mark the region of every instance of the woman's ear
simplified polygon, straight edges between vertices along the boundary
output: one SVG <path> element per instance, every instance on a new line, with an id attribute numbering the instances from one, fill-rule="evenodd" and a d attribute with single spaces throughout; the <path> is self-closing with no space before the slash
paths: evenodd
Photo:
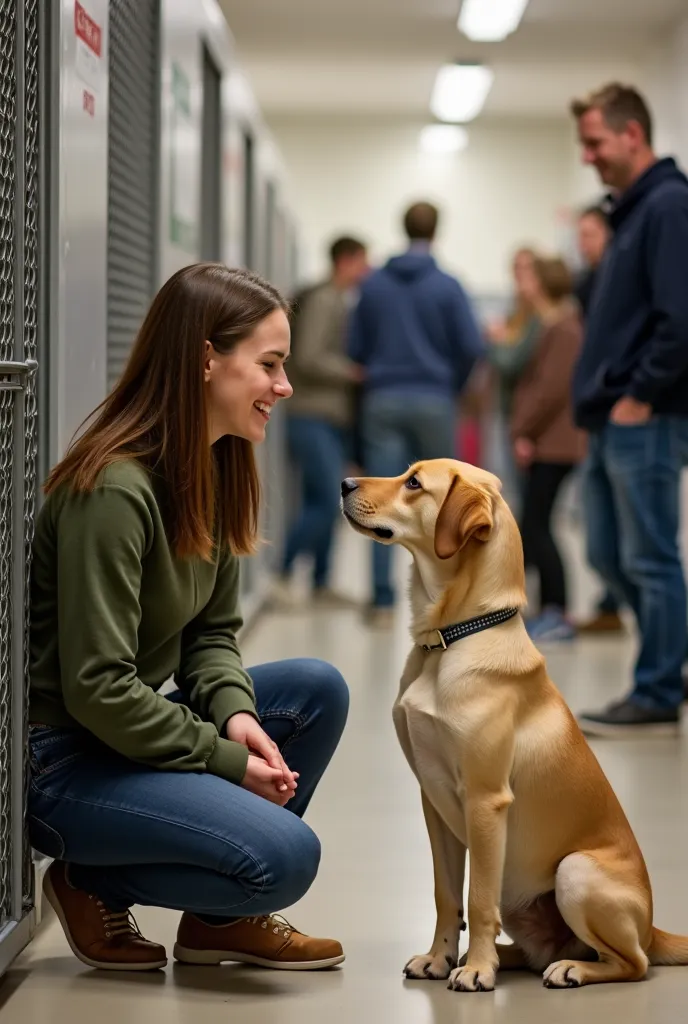
<path id="1" fill-rule="evenodd" d="M 208 384 L 211 374 L 211 367 L 212 357 L 214 350 L 212 345 L 207 339 L 204 344 L 204 382 Z"/>
<path id="2" fill-rule="evenodd" d="M 488 492 L 478 486 L 462 481 L 458 474 L 454 478 L 436 520 L 434 547 L 437 558 L 448 559 L 457 554 L 471 538 L 484 542 L 488 540 L 493 524 L 492 500 Z"/>

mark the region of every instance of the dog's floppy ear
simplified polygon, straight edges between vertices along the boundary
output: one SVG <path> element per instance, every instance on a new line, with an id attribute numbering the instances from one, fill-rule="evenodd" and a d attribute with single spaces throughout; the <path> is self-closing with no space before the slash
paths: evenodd
<path id="1" fill-rule="evenodd" d="M 435 529 L 435 552 L 438 558 L 447 559 L 457 554 L 472 537 L 484 543 L 489 537 L 493 524 L 492 502 L 488 492 L 477 486 L 463 482 L 457 474 L 453 480 L 438 516 Z"/>

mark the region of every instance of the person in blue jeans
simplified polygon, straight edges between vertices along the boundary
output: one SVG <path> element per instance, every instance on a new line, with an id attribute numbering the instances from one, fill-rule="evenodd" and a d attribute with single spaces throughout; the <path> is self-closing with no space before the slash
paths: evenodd
<path id="1" fill-rule="evenodd" d="M 634 89 L 613 83 L 572 106 L 585 161 L 596 168 L 603 182 L 614 189 L 610 218 L 613 237 L 603 259 L 587 319 L 584 347 L 574 376 L 573 393 L 577 422 L 590 433 L 589 456 L 584 472 L 583 495 L 587 526 L 589 560 L 618 598 L 634 611 L 641 637 L 632 692 L 602 710 L 581 715 L 583 730 L 594 735 L 677 733 L 683 696 L 682 666 L 688 645 L 686 585 L 679 547 L 680 477 L 688 458 L 688 291 L 684 275 L 688 259 L 688 180 L 670 157 L 658 160 L 652 148 L 652 118 L 643 97 Z"/>
<path id="2" fill-rule="evenodd" d="M 408 252 L 393 258 L 365 281 L 350 324 L 349 355 L 363 370 L 362 431 L 366 474 L 374 476 L 396 476 L 416 460 L 454 457 L 457 400 L 484 348 L 480 332 L 466 293 L 457 280 L 440 270 L 430 252 L 438 229 L 439 211 L 427 201 L 413 204 L 404 215 L 404 228 L 409 241 Z M 392 581 L 392 548 L 373 544 L 373 602 L 365 617 L 371 626 L 389 626 L 396 594 Z"/>
<path id="3" fill-rule="evenodd" d="M 287 533 L 282 566 L 282 576 L 272 592 L 277 603 L 290 607 L 296 602 L 291 586 L 291 574 L 297 559 L 303 555 L 310 556 L 314 602 L 321 606 L 344 607 L 353 603 L 331 587 L 331 559 L 335 527 L 340 517 L 340 487 L 351 451 L 356 386 L 360 380 L 360 370 L 346 355 L 347 321 L 355 290 L 368 271 L 367 250 L 356 238 L 340 237 L 330 247 L 331 272 L 328 279 L 304 290 L 296 300 L 292 327 L 293 337 L 290 373 L 295 392 L 287 414 L 287 441 L 292 464 L 298 470 L 300 489 L 295 518 Z"/>
<path id="4" fill-rule="evenodd" d="M 275 289 L 253 273 L 204 262 L 180 270 L 161 288 L 144 322 L 120 381 L 49 478 L 34 538 L 31 587 L 28 826 L 32 845 L 53 860 L 43 885 L 73 951 L 87 966 L 118 971 L 159 969 L 167 964 L 166 948 L 142 936 L 130 912 L 135 903 L 183 911 L 173 955 L 181 962 L 208 965 L 233 960 L 279 969 L 313 969 L 336 966 L 345 958 L 339 941 L 305 936 L 276 913 L 298 901 L 316 879 L 320 856 L 319 841 L 302 817 L 342 735 L 348 711 L 348 688 L 337 669 L 310 658 L 280 662 L 245 671 L 236 637 L 239 626 L 239 557 L 255 549 L 260 489 L 252 445 L 262 442 L 273 407 L 292 393 L 283 367 L 291 345 L 286 303 Z M 177 687 L 167 696 L 160 689 L 172 679 Z"/>

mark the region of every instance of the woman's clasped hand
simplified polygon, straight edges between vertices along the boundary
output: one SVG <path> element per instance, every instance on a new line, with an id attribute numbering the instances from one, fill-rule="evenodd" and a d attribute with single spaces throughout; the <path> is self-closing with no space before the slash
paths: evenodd
<path id="1" fill-rule="evenodd" d="M 285 762 L 278 747 L 265 732 L 259 722 L 249 713 L 241 712 L 232 716 L 227 723 L 227 738 L 248 748 L 249 754 L 246 772 L 241 783 L 242 787 L 259 796 L 283 806 L 293 797 L 297 787 L 298 774 L 291 771 Z"/>

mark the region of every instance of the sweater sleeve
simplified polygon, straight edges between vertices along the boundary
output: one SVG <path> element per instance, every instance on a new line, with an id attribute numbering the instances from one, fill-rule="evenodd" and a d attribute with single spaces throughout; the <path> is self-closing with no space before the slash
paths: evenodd
<path id="1" fill-rule="evenodd" d="M 152 519 L 144 498 L 121 485 L 105 484 L 88 493 L 68 495 L 60 513 L 57 544 L 59 621 L 58 636 L 61 681 L 65 706 L 72 717 L 109 747 L 130 759 L 161 770 L 207 771 L 238 783 L 246 771 L 248 752 L 243 746 L 220 738 L 214 724 L 202 721 L 186 707 L 167 700 L 141 681 L 137 674 L 138 629 L 141 617 L 139 596 L 143 562 L 152 534 Z"/>
<path id="2" fill-rule="evenodd" d="M 177 679 L 181 689 L 189 694 L 193 708 L 197 708 L 203 719 L 211 719 L 222 736 L 229 717 L 240 712 L 248 712 L 258 719 L 251 679 L 244 670 L 236 636 L 243 623 L 238 610 L 239 598 L 239 560 L 226 550 L 220 555 L 215 587 L 210 600 L 204 609 L 183 631 L 180 671 Z"/>
<path id="3" fill-rule="evenodd" d="M 573 369 L 580 345 L 580 331 L 571 325 L 555 325 L 545 331 L 533 356 L 533 363 L 517 387 L 510 432 L 513 439 L 524 438 L 536 441 L 566 404 Z"/>
<path id="4" fill-rule="evenodd" d="M 673 384 L 677 378 L 688 370 L 688 292 L 685 279 L 685 268 L 688 255 L 688 203 L 684 202 L 680 204 L 666 204 L 653 211 L 648 227 L 647 268 L 650 283 L 653 321 L 653 332 L 649 342 L 644 349 L 644 355 L 635 371 L 628 393 L 637 400 L 652 404 L 663 389 Z"/>

